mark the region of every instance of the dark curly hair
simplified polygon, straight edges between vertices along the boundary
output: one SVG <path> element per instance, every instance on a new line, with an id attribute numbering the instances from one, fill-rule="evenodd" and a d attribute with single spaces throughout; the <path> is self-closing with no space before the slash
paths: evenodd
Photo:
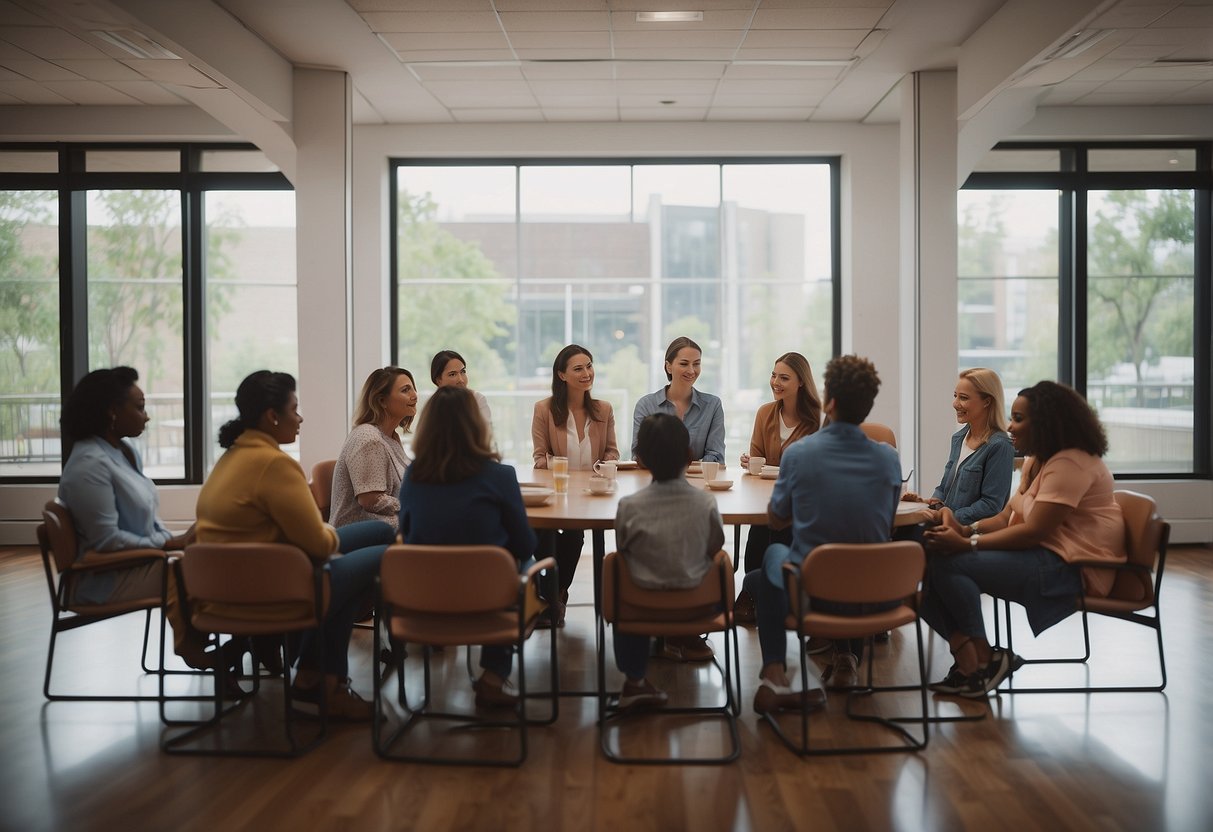
<path id="1" fill-rule="evenodd" d="M 1109 448 L 1106 433 L 1096 413 L 1079 393 L 1069 386 L 1046 380 L 1019 391 L 1018 396 L 1027 400 L 1029 409 L 1028 452 L 1042 464 L 1058 452 L 1069 449 L 1078 449 L 1098 457 L 1104 456 Z"/>
<path id="2" fill-rule="evenodd" d="M 255 428 L 266 410 L 282 411 L 287 405 L 291 394 L 297 390 L 295 378 L 287 373 L 261 370 L 248 375 L 239 385 L 235 398 L 239 416 L 221 426 L 218 435 L 219 446 L 229 449 L 246 429 Z"/>
<path id="3" fill-rule="evenodd" d="M 86 374 L 77 384 L 63 406 L 60 421 L 65 455 L 69 455 L 75 442 L 95 436 L 103 436 L 111 424 L 111 410 L 122 405 L 139 378 L 137 371 L 131 367 L 120 366 L 109 369 L 99 369 Z"/>
<path id="4" fill-rule="evenodd" d="M 834 357 L 826 366 L 824 377 L 825 399 L 835 401 L 834 417 L 836 421 L 859 424 L 869 415 L 880 386 L 880 379 L 874 364 L 866 358 L 852 355 Z"/>

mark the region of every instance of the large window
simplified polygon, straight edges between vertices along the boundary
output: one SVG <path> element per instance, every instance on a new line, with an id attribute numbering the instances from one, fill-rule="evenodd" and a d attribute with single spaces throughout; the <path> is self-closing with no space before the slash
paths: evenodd
<path id="1" fill-rule="evenodd" d="M 125 364 L 137 368 L 152 420 L 138 443 L 148 475 L 165 482 L 201 482 L 214 457 L 214 424 L 228 413 L 236 382 L 249 370 L 264 366 L 295 370 L 294 196 L 286 180 L 260 152 L 245 146 L 0 146 L 0 436 L 0 479 L 51 481 L 61 471 L 60 411 L 62 399 L 86 371 Z"/>
<path id="2" fill-rule="evenodd" d="M 489 398 L 500 449 L 509 460 L 529 459 L 528 437 L 534 402 L 550 393 L 552 359 L 564 344 L 579 343 L 593 351 L 596 369 L 595 395 L 614 404 L 618 438 L 625 457 L 629 454 L 635 399 L 666 384 L 661 362 L 667 342 L 685 334 L 704 347 L 704 370 L 697 386 L 724 399 L 730 458 L 746 450 L 756 408 L 771 396 L 767 382 L 774 359 L 785 351 L 803 352 L 818 371 L 838 347 L 837 162 L 832 159 L 787 160 L 530 162 L 472 165 L 431 161 L 395 163 L 395 359 L 424 380 L 433 353 L 452 348 L 465 356 L 471 385 Z"/>
<path id="3" fill-rule="evenodd" d="M 1075 385 L 1098 411 L 1109 437 L 1108 465 L 1118 474 L 1130 476 L 1209 475 L 1210 465 L 1210 145 L 1154 147 L 1008 146 L 995 149 L 958 195 L 960 367 L 983 365 L 999 370 L 1009 394 L 1044 377 Z"/>

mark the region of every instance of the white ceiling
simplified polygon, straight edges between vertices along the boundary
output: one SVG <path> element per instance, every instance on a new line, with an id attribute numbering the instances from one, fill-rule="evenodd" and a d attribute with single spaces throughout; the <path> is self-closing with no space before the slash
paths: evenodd
<path id="1" fill-rule="evenodd" d="M 1041 15 L 1037 0 L 214 0 L 0 0 L 0 119 L 5 105 L 195 105 L 219 91 L 234 90 L 263 114 L 276 109 L 248 95 L 260 80 L 253 60 L 234 71 L 249 43 L 218 34 L 235 24 L 292 65 L 343 69 L 351 74 L 355 123 L 748 121 L 821 122 L 889 121 L 897 118 L 887 94 L 910 71 L 955 68 L 966 41 L 1008 19 L 1002 37 L 1014 40 L 1013 13 Z M 1213 0 L 1055 0 L 1051 13 L 1058 22 L 1046 49 L 1003 73 L 990 88 L 1032 90 L 1039 106 L 1213 105 Z M 701 23 L 638 23 L 637 11 L 702 11 Z M 141 57 L 97 33 L 111 32 L 155 54 L 157 45 L 175 55 Z M 1071 21 L 1065 14 L 1071 3 L 1082 12 Z"/>

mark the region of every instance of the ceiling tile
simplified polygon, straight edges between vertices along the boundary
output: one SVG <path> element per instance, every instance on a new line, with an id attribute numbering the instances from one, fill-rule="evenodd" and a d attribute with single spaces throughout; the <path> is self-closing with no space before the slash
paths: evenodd
<path id="1" fill-rule="evenodd" d="M 655 108 L 626 108 L 620 107 L 620 120 L 634 122 L 655 121 L 701 121 L 706 118 L 707 108 L 679 108 L 675 107 Z"/>
<path id="2" fill-rule="evenodd" d="M 817 80 L 837 80 L 847 68 L 842 66 L 808 66 L 765 64 L 735 64 L 728 67 L 724 77 L 729 80 L 750 80 L 763 79 L 786 80 L 804 79 Z"/>
<path id="3" fill-rule="evenodd" d="M 1075 102 L 1075 106 L 1134 106 L 1147 105 L 1157 103 L 1152 97 L 1149 101 L 1143 101 L 1140 95 L 1135 93 L 1105 93 L 1097 91 L 1086 96 Z"/>
<path id="4" fill-rule="evenodd" d="M 493 0 L 493 4 L 499 12 L 540 11 L 579 11 L 602 12 L 608 9 L 608 0 Z"/>
<path id="5" fill-rule="evenodd" d="M 1130 38 L 1129 42 L 1135 44 L 1165 44 L 1179 46 L 1201 46 L 1208 50 L 1213 49 L 1213 30 L 1205 28 L 1178 29 L 1172 28 L 1151 28 L 1138 31 Z"/>
<path id="6" fill-rule="evenodd" d="M 609 6 L 613 12 L 629 12 L 633 14 L 638 11 L 702 10 L 706 11 L 727 10 L 752 10 L 755 5 L 754 0 L 609 0 Z M 806 0 L 796 0 L 802 5 Z"/>
<path id="7" fill-rule="evenodd" d="M 1050 88 L 1042 101 L 1044 106 L 1058 106 L 1072 104 L 1081 98 L 1097 90 L 1103 83 L 1095 82 L 1067 81 Z"/>
<path id="8" fill-rule="evenodd" d="M 42 83 L 26 80 L 17 81 L 0 81 L 0 94 L 5 94 L 13 97 L 26 104 L 49 105 L 67 105 L 73 102 L 47 88 Z"/>
<path id="9" fill-rule="evenodd" d="M 563 50 L 578 48 L 606 49 L 610 47 L 611 37 L 608 31 L 577 32 L 561 32 L 557 39 L 547 32 L 510 31 L 509 43 L 517 49 L 552 49 L 558 47 Z"/>
<path id="10" fill-rule="evenodd" d="M 657 79 L 645 80 L 629 79 L 617 81 L 617 87 L 620 94 L 646 93 L 652 90 L 657 90 L 665 93 L 682 94 L 698 94 L 709 95 L 716 91 L 719 81 L 714 79 L 699 80 L 691 79 Z"/>
<path id="11" fill-rule="evenodd" d="M 524 63 L 520 66 L 524 76 L 529 79 L 585 79 L 600 80 L 613 78 L 618 65 L 612 62 L 566 63 Z"/>
<path id="12" fill-rule="evenodd" d="M 632 109 L 650 107 L 693 108 L 707 108 L 712 102 L 712 96 L 708 94 L 698 94 L 667 93 L 660 91 L 655 91 L 649 94 L 638 93 L 624 94 L 619 95 L 619 105 L 621 109 L 626 108 Z M 672 101 L 672 104 L 664 104 L 665 101 Z"/>
<path id="13" fill-rule="evenodd" d="M 395 32 L 381 34 L 382 39 L 399 52 L 415 50 L 448 50 L 509 49 L 509 44 L 503 32 L 491 32 L 440 33 L 430 32 L 406 33 Z"/>
<path id="14" fill-rule="evenodd" d="M 0 20 L 4 21 L 5 25 L 16 26 L 35 26 L 46 25 L 44 19 L 6 0 L 0 0 Z"/>
<path id="15" fill-rule="evenodd" d="M 724 79 L 719 86 L 719 94 L 738 95 L 768 95 L 772 94 L 789 95 L 809 95 L 823 97 L 834 88 L 835 82 L 831 80 L 812 80 L 808 79 L 778 80 L 769 79 L 761 80 L 746 80 Z"/>
<path id="16" fill-rule="evenodd" d="M 82 80 L 79 75 L 54 63 L 37 59 L 27 60 L 9 60 L 3 62 L 4 67 L 28 79 L 38 81 L 67 80 Z"/>
<path id="17" fill-rule="evenodd" d="M 78 81 L 52 81 L 44 83 L 46 88 L 78 104 L 85 105 L 138 105 L 139 101 L 112 88 L 100 82 L 82 80 Z"/>
<path id="18" fill-rule="evenodd" d="M 109 81 L 108 85 L 121 92 L 145 104 L 152 105 L 178 105 L 186 103 L 186 101 L 155 82 L 146 80 L 136 81 Z"/>
<path id="19" fill-rule="evenodd" d="M 803 30 L 750 30 L 745 37 L 744 46 L 752 48 L 777 47 L 827 47 L 853 49 L 859 45 L 868 34 L 867 30 L 852 29 L 832 30 Z"/>
<path id="20" fill-rule="evenodd" d="M 438 99 L 447 109 L 488 107 L 511 108 L 531 108 L 536 106 L 536 99 L 527 88 L 513 85 L 501 85 L 490 83 L 466 83 L 440 82 L 426 85 L 426 89 Z"/>
<path id="21" fill-rule="evenodd" d="M 1151 60 L 1161 57 L 1165 57 L 1174 52 L 1177 47 L 1170 45 L 1148 44 L 1132 44 L 1118 47 L 1107 54 L 1106 60 Z"/>
<path id="22" fill-rule="evenodd" d="M 1131 70 L 1120 76 L 1117 80 L 1122 82 L 1137 81 L 1146 82 L 1169 81 L 1200 81 L 1213 80 L 1213 66 L 1190 65 L 1192 66 L 1146 66 Z"/>
<path id="23" fill-rule="evenodd" d="M 222 88 L 220 83 L 197 70 L 186 61 L 172 60 L 130 59 L 121 62 L 145 77 L 154 81 L 201 89 Z"/>
<path id="24" fill-rule="evenodd" d="M 592 122 L 608 121 L 613 122 L 619 120 L 617 107 L 596 108 L 574 107 L 554 109 L 544 109 L 544 115 L 547 121 L 572 122 L 577 122 L 581 121 Z"/>
<path id="25" fill-rule="evenodd" d="M 1119 77 L 1126 72 L 1138 68 L 1141 62 L 1136 60 L 1128 61 L 1120 61 L 1102 60 L 1074 74 L 1071 80 L 1080 81 L 1109 81 Z"/>
<path id="26" fill-rule="evenodd" d="M 629 48 L 675 49 L 688 48 L 723 48 L 734 49 L 741 44 L 744 32 L 737 30 L 724 30 L 722 31 L 692 32 L 654 32 L 644 31 L 614 32 L 613 39 L 616 49 Z"/>
<path id="27" fill-rule="evenodd" d="M 2 92 L 0 92 L 0 106 L 6 106 L 21 105 L 26 103 L 15 97 Z"/>
<path id="28" fill-rule="evenodd" d="M 600 96 L 607 95 L 613 96 L 617 93 L 615 81 L 609 80 L 592 80 L 577 79 L 573 80 L 535 80 L 530 82 L 529 86 L 531 91 L 538 96 L 567 96 L 574 97 L 579 94 Z"/>
<path id="29" fill-rule="evenodd" d="M 612 108 L 617 106 L 618 100 L 614 94 L 606 95 L 599 95 L 591 94 L 581 95 L 535 94 L 539 104 L 545 111 L 553 109 L 572 108 Z"/>
<path id="30" fill-rule="evenodd" d="M 606 31 L 610 29 L 609 18 L 607 12 L 573 12 L 506 12 L 500 13 L 501 24 L 509 34 L 518 31 L 547 32 L 582 31 Z"/>
<path id="31" fill-rule="evenodd" d="M 28 60 L 37 57 L 29 52 L 19 48 L 0 39 L 0 65 L 8 60 Z"/>
<path id="32" fill-rule="evenodd" d="M 637 22 L 635 11 L 613 11 L 610 18 L 612 28 L 615 32 L 626 31 L 674 32 L 679 31 L 741 30 L 748 27 L 752 12 L 752 5 L 744 9 L 716 11 L 703 10 L 703 20 L 699 22 L 673 22 L 665 23 Z M 702 4 L 690 0 L 681 3 L 684 9 L 688 4 L 694 6 L 694 10 L 702 10 Z M 663 9 L 645 7 L 650 11 L 662 11 Z"/>
<path id="33" fill-rule="evenodd" d="M 860 29 L 869 30 L 875 27 L 887 9 L 883 7 L 808 8 L 770 9 L 763 6 L 756 12 L 751 29 Z"/>
<path id="34" fill-rule="evenodd" d="M 555 61 L 567 64 L 582 61 L 609 61 L 612 56 L 611 50 L 605 47 L 600 49 L 527 49 L 519 48 L 514 50 L 520 60 L 537 61 Z"/>
<path id="35" fill-rule="evenodd" d="M 1213 81 L 1202 83 L 1183 92 L 1177 94 L 1167 99 L 1167 104 L 1198 105 L 1213 105 Z"/>
<path id="36" fill-rule="evenodd" d="M 480 12 L 469 11 L 459 12 L 411 12 L 389 13 L 363 13 L 364 19 L 374 32 L 414 33 L 421 32 L 449 33 L 464 32 L 499 32 L 501 28 L 496 15 L 489 11 Z"/>
<path id="37" fill-rule="evenodd" d="M 649 61 L 624 61 L 616 63 L 616 77 L 623 79 L 719 79 L 729 65 L 725 62 Z"/>
<path id="38" fill-rule="evenodd" d="M 103 59 L 107 57 L 104 53 L 72 34 L 62 29 L 51 27 L 24 27 L 0 26 L 0 39 L 17 46 L 45 59 L 70 58 L 82 58 Z"/>
<path id="39" fill-rule="evenodd" d="M 361 12 L 439 12 L 492 11 L 492 0 L 345 0 L 354 10 Z"/>
<path id="40" fill-rule="evenodd" d="M 410 65 L 409 69 L 422 81 L 439 80 L 475 80 L 479 81 L 502 80 L 523 81 L 522 69 L 516 65 L 512 66 L 490 65 L 481 66 L 471 65 L 453 65 L 416 63 Z"/>
<path id="41" fill-rule="evenodd" d="M 688 48 L 664 49 L 659 47 L 649 48 L 624 48 L 616 47 L 614 51 L 616 58 L 625 60 L 672 61 L 684 60 L 689 61 L 723 61 L 732 59 L 736 50 L 730 47 L 716 48 Z"/>
<path id="42" fill-rule="evenodd" d="M 793 108 L 778 108 L 766 107 L 744 108 L 712 107 L 708 113 L 707 120 L 712 121 L 806 121 L 812 114 L 815 109 L 811 107 Z"/>
<path id="43" fill-rule="evenodd" d="M 516 57 L 512 51 L 508 49 L 498 50 L 419 50 L 397 51 L 398 58 L 404 63 L 425 62 L 439 62 L 514 61 Z"/>
<path id="44" fill-rule="evenodd" d="M 1136 94 L 1143 100 L 1148 100 L 1153 95 L 1169 95 L 1185 91 L 1198 84 L 1198 80 L 1146 81 L 1127 81 L 1122 79 L 1103 84 L 1098 93 Z"/>
<path id="45" fill-rule="evenodd" d="M 1213 5 L 1186 5 L 1173 9 L 1158 20 L 1156 25 L 1165 27 L 1188 28 L 1202 27 L 1207 28 L 1213 28 Z"/>
<path id="46" fill-rule="evenodd" d="M 1092 21 L 1090 28 L 1097 29 L 1136 29 L 1148 27 L 1162 16 L 1166 9 L 1155 7 L 1130 7 L 1122 5 L 1115 7 Z"/>
<path id="47" fill-rule="evenodd" d="M 536 108 L 521 108 L 503 107 L 494 108 L 452 109 L 451 113 L 456 121 L 468 123 L 483 122 L 538 122 L 544 120 L 543 112 Z"/>
<path id="48" fill-rule="evenodd" d="M 743 46 L 736 54 L 737 60 L 765 60 L 808 61 L 819 60 L 842 61 L 851 60 L 854 56 L 852 49 L 822 48 L 815 47 L 749 48 Z"/>
<path id="49" fill-rule="evenodd" d="M 127 66 L 116 60 L 107 59 L 103 60 L 79 59 L 59 59 L 54 62 L 64 68 L 73 72 L 86 79 L 100 81 L 133 80 L 141 80 L 143 76 Z"/>
<path id="50" fill-rule="evenodd" d="M 799 95 L 786 94 L 754 95 L 747 95 L 732 93 L 718 93 L 713 100 L 713 106 L 730 108 L 743 107 L 797 107 L 816 106 L 821 102 L 821 97 L 807 94 Z"/>

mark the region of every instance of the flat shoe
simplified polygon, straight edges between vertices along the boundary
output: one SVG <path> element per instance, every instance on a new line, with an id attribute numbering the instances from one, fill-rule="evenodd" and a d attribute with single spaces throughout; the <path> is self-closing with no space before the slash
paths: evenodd
<path id="1" fill-rule="evenodd" d="M 491 709 L 514 708 L 520 703 L 518 697 L 505 691 L 504 687 L 488 684 L 482 679 L 478 679 L 472 684 L 475 692 L 475 705 L 479 708 Z"/>
<path id="2" fill-rule="evenodd" d="M 780 711 L 799 711 L 803 705 L 801 692 L 793 691 L 790 687 L 777 685 L 766 679 L 762 679 L 756 692 L 753 707 L 756 713 L 765 714 Z M 824 707 L 826 700 L 826 692 L 819 688 L 810 688 L 807 694 L 807 711 L 812 712 Z"/>

